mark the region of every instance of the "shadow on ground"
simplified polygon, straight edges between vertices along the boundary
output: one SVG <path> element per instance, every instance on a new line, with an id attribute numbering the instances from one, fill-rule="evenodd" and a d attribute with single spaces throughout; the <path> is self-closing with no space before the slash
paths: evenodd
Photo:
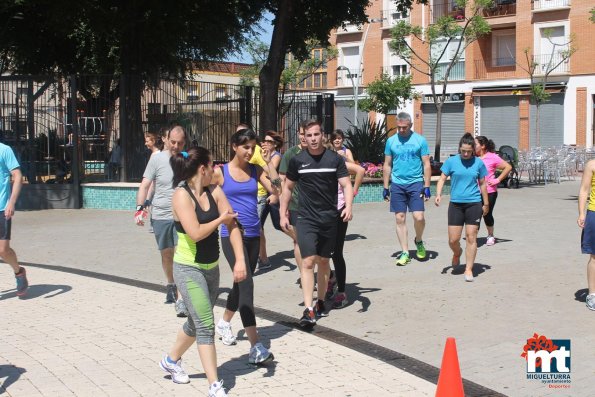
<path id="1" fill-rule="evenodd" d="M 71 291 L 72 287 L 68 285 L 39 284 L 33 284 L 35 285 L 30 285 L 25 296 L 19 298 L 19 299 L 26 300 L 38 298 L 42 297 L 47 298 L 52 298 L 56 296 Z M 1 291 L 0 300 L 3 300 L 13 298 L 17 298 L 16 290 Z"/>
<path id="2" fill-rule="evenodd" d="M 6 364 L 2 364 L 0 367 L 0 380 L 4 379 L 0 385 L 0 395 L 7 391 L 8 388 L 17 381 L 22 374 L 27 371 L 23 368 L 17 367 L 13 365 Z"/>

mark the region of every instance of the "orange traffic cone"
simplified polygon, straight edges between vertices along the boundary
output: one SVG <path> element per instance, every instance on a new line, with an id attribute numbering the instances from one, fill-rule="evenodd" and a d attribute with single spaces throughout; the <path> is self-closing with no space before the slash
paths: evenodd
<path id="1" fill-rule="evenodd" d="M 452 337 L 448 337 L 446 342 L 436 392 L 436 397 L 464 397 L 464 392 L 462 379 L 459 364 L 455 339 Z"/>

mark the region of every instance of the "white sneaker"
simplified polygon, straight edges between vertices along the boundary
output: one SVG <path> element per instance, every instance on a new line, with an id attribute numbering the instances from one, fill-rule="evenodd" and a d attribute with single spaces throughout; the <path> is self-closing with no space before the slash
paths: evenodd
<path id="1" fill-rule="evenodd" d="M 223 387 L 223 380 L 219 380 L 221 381 L 215 382 L 209 387 L 209 392 L 208 396 L 211 397 L 227 397 L 227 395 L 224 388 Z"/>
<path id="2" fill-rule="evenodd" d="M 186 384 L 190 382 L 190 380 L 187 374 L 181 366 L 182 362 L 181 358 L 175 363 L 170 363 L 167 358 L 169 356 L 165 355 L 159 364 L 162 370 L 163 370 L 171 375 L 171 378 L 174 383 L 182 384 Z"/>
<path id="3" fill-rule="evenodd" d="M 487 238 L 486 245 L 488 246 L 492 246 L 496 244 L 496 240 L 494 236 L 488 236 Z"/>
<path id="4" fill-rule="evenodd" d="M 223 343 L 223 344 L 228 346 L 237 344 L 236 337 L 232 331 L 231 324 L 222 320 L 220 320 L 216 326 L 216 331 Z"/>
<path id="5" fill-rule="evenodd" d="M 273 360 L 274 358 L 273 354 L 265 347 L 259 342 L 250 349 L 249 358 L 249 364 L 261 364 Z"/>
<path id="6" fill-rule="evenodd" d="M 183 318 L 184 317 L 188 317 L 189 314 L 186 306 L 183 300 L 183 299 L 180 298 L 176 301 L 175 306 L 176 316 L 179 317 Z"/>
<path id="7" fill-rule="evenodd" d="M 595 310 L 595 294 L 588 294 L 586 298 L 586 304 L 587 308 L 591 310 Z"/>

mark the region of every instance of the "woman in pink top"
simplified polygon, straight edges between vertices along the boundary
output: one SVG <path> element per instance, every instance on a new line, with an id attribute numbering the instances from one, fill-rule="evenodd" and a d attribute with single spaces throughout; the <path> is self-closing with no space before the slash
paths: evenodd
<path id="1" fill-rule="evenodd" d="M 488 173 L 486 177 L 488 197 L 489 201 L 489 212 L 483 217 L 488 231 L 488 235 L 486 245 L 491 246 L 495 244 L 496 240 L 494 236 L 494 222 L 493 211 L 496 201 L 498 195 L 497 188 L 500 182 L 504 180 L 512 169 L 511 165 L 500 157 L 495 152 L 495 145 L 493 141 L 483 136 L 477 136 L 475 139 L 476 147 L 475 145 L 476 155 L 482 159 L 487 169 Z M 495 170 L 502 170 L 497 179 L 495 176 Z"/>

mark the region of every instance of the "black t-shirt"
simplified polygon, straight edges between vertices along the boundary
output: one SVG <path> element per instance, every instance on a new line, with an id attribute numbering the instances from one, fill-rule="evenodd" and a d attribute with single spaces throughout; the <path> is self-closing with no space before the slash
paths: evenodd
<path id="1" fill-rule="evenodd" d="M 338 179 L 349 175 L 343 158 L 333 151 L 325 149 L 323 153 L 315 156 L 310 154 L 308 150 L 303 150 L 290 160 L 286 175 L 288 179 L 298 184 L 300 193 L 298 218 L 305 218 L 325 223 L 336 221 L 337 212 Z"/>

